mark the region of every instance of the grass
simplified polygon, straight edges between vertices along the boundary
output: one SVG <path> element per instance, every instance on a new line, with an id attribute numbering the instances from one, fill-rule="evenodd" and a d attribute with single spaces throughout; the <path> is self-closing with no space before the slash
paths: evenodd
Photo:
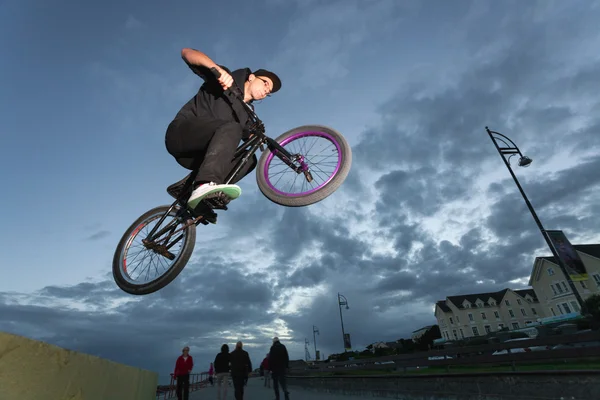
<path id="1" fill-rule="evenodd" d="M 405 373 L 401 371 L 389 370 L 351 370 L 332 372 L 317 372 L 309 375 L 314 376 L 330 376 L 383 375 L 400 375 L 439 374 L 447 373 L 446 367 L 437 367 L 422 368 L 409 370 Z M 551 364 L 516 364 L 516 371 L 538 371 L 561 370 L 600 370 L 600 361 L 583 361 L 581 362 L 553 363 Z M 511 365 L 500 365 L 496 366 L 451 366 L 448 373 L 492 372 L 512 372 Z"/>

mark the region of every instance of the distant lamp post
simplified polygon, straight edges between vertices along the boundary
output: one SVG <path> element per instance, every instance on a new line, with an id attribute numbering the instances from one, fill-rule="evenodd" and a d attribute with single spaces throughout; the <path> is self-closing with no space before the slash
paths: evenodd
<path id="1" fill-rule="evenodd" d="M 317 360 L 319 359 L 317 350 L 316 335 L 316 334 L 320 334 L 318 329 L 314 324 L 313 326 L 313 338 L 315 354 L 315 360 Z"/>
<path id="2" fill-rule="evenodd" d="M 342 310 L 342 306 L 346 306 L 345 307 L 347 311 L 349 308 L 348 302 L 346 298 L 338 292 L 338 302 L 340 314 L 341 326 L 342 331 L 343 339 L 344 352 L 346 352 L 345 339 L 345 333 L 343 319 Z"/>
<path id="3" fill-rule="evenodd" d="M 498 132 L 492 131 L 487 127 L 485 127 L 487 132 L 504 162 L 520 192 L 528 208 L 554 257 L 557 261 L 561 270 L 565 276 L 568 282 L 570 288 L 580 306 L 581 311 L 581 315 L 586 315 L 587 311 L 584 303 L 571 278 L 566 266 L 550 241 L 542 224 L 534 209 L 526 195 L 510 165 L 510 158 L 516 155 L 520 156 L 518 165 L 522 167 L 526 167 L 530 166 L 533 160 L 528 157 L 523 155 L 520 150 L 514 142 L 506 136 Z"/>

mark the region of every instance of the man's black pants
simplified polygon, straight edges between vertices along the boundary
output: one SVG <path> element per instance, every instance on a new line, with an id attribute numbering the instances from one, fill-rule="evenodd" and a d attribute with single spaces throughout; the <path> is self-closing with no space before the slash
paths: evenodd
<path id="1" fill-rule="evenodd" d="M 244 385 L 245 377 L 243 376 L 232 376 L 232 380 L 234 388 L 234 392 L 235 400 L 243 400 L 244 390 Z"/>
<path id="2" fill-rule="evenodd" d="M 187 375 L 181 375 L 177 377 L 177 385 L 176 392 L 178 400 L 188 400 L 189 398 L 189 375 L 185 374 Z"/>
<path id="3" fill-rule="evenodd" d="M 203 119 L 185 119 L 181 118 L 172 121 L 167 130 L 165 142 L 168 151 L 177 161 L 180 165 L 187 169 L 192 170 L 199 166 L 199 171 L 196 180 L 198 182 L 214 182 L 218 184 L 224 183 L 226 178 L 241 157 L 235 159 L 234 154 L 242 138 L 243 132 L 241 125 L 235 122 L 227 122 L 219 120 Z M 253 170 L 257 164 L 257 159 L 254 155 L 244 166 L 238 175 L 231 183 L 235 183 Z"/>
<path id="4" fill-rule="evenodd" d="M 276 400 L 280 400 L 279 386 L 281 383 L 282 392 L 283 390 L 285 400 L 289 400 L 289 395 L 286 378 L 285 373 L 280 373 L 274 372 L 272 373 L 273 387 L 275 393 L 276 399 Z"/>

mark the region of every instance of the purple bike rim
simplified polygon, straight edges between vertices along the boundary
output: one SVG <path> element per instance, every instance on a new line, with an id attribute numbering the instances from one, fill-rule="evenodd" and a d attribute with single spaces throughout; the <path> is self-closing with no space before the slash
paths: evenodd
<path id="1" fill-rule="evenodd" d="M 283 140 L 280 144 L 282 147 L 294 140 L 306 136 L 320 136 L 330 140 L 335 146 L 338 152 L 338 160 L 334 171 L 326 181 L 314 189 L 304 192 L 292 194 L 278 190 L 272 184 L 268 175 L 268 171 L 270 163 L 274 156 L 273 152 L 270 152 L 265 163 L 264 177 L 270 189 L 281 195 L 288 197 L 306 196 L 319 190 L 329 183 L 337 174 L 340 168 L 342 159 L 342 154 L 340 146 L 336 139 L 331 135 L 325 132 L 315 131 L 306 131 L 297 133 Z"/>

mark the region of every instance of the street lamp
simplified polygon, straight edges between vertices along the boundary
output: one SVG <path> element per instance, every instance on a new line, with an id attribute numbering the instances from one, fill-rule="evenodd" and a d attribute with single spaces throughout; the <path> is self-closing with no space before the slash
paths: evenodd
<path id="1" fill-rule="evenodd" d="M 532 159 L 523 155 L 519 149 L 513 141 L 499 132 L 491 131 L 486 125 L 485 129 L 493 142 L 498 152 L 501 156 L 520 192 L 523 197 L 528 208 L 554 257 L 557 261 L 561 270 L 565 276 L 568 282 L 570 288 L 580 306 L 581 311 L 581 315 L 586 315 L 587 311 L 584 303 L 571 278 L 563 261 L 550 241 L 542 224 L 513 171 L 510 164 L 510 158 L 516 155 L 520 156 L 518 165 L 522 167 L 528 167 L 532 163 Z M 498 142 L 502 143 L 503 147 L 500 146 Z"/>
<path id="2" fill-rule="evenodd" d="M 338 292 L 338 301 L 340 314 L 341 326 L 342 331 L 344 348 L 344 352 L 346 352 L 345 341 L 345 334 L 343 321 L 342 310 L 342 306 L 345 306 L 347 310 L 349 309 L 348 302 L 346 298 Z"/>
<path id="3" fill-rule="evenodd" d="M 317 349 L 316 338 L 316 334 L 320 334 L 318 329 L 314 324 L 313 327 L 313 338 L 315 353 L 315 360 L 317 360 Z"/>

